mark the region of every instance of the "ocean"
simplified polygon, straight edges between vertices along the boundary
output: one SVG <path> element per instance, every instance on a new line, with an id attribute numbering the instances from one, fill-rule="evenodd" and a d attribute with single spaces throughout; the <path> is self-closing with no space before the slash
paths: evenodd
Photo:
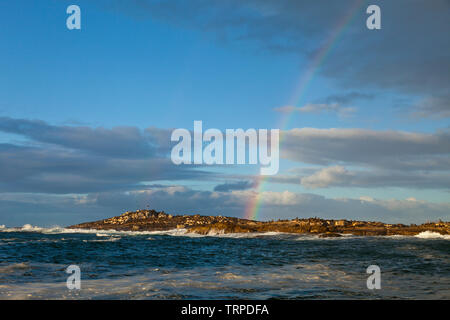
<path id="1" fill-rule="evenodd" d="M 22 228 L 6 228 L 0 225 L 0 299 L 278 299 L 450 299 L 450 237 L 428 232 L 414 236 L 368 237 L 346 236 L 338 238 L 319 238 L 313 235 L 285 234 L 278 233 L 209 235 L 186 234 L 183 229 L 164 232 L 127 232 L 84 230 L 73 230 L 61 228 L 40 228 L 27 225 Z M 79 265 L 81 289 L 68 290 L 66 280 L 71 275 L 65 272 L 69 265 Z M 366 272 L 369 265 L 376 265 L 380 268 L 381 289 L 367 289 L 367 278 L 371 275 Z"/>

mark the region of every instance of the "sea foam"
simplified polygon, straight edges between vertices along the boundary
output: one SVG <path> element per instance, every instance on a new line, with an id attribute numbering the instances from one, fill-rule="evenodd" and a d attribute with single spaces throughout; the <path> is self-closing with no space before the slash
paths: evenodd
<path id="1" fill-rule="evenodd" d="M 428 231 L 424 231 L 414 236 L 416 237 L 424 239 L 443 239 L 450 240 L 450 235 L 442 235 L 436 232 Z"/>
<path id="2" fill-rule="evenodd" d="M 43 227 L 34 226 L 30 224 L 26 224 L 21 227 L 5 227 L 5 225 L 0 225 L 0 232 L 34 232 L 46 234 L 94 234 L 98 237 L 123 236 L 157 235 L 163 235 L 187 237 L 195 238 L 200 237 L 240 238 L 248 238 L 271 237 L 282 238 L 295 235 L 298 238 L 295 240 L 314 240 L 321 239 L 330 240 L 347 239 L 354 236 L 347 234 L 342 234 L 343 237 L 337 238 L 320 238 L 316 235 L 306 234 L 297 234 L 278 232 L 260 232 L 238 233 L 224 233 L 220 230 L 211 230 L 208 234 L 204 235 L 190 232 L 186 229 L 182 228 L 163 231 L 124 231 L 110 230 L 88 229 L 75 229 L 56 226 L 47 228 Z M 413 237 L 425 239 L 441 239 L 450 240 L 450 235 L 442 235 L 436 232 L 428 231 L 424 231 Z M 403 237 L 407 238 L 409 236 L 389 236 L 385 238 Z"/>

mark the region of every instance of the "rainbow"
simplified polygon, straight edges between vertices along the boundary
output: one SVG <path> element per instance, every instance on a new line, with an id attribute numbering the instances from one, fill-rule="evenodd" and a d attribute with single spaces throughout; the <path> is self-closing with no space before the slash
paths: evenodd
<path id="1" fill-rule="evenodd" d="M 320 50 L 319 49 L 300 78 L 293 94 L 287 106 L 295 106 L 300 102 L 309 85 L 322 64 L 325 60 L 338 40 L 340 36 L 348 25 L 349 25 L 366 1 L 364 0 L 355 0 L 354 2 L 345 15 L 340 19 Z M 255 185 L 256 190 L 247 203 L 245 208 L 244 219 L 257 220 L 258 218 L 258 214 L 262 205 L 264 188 L 269 176 L 265 176 L 259 175 L 256 180 Z M 278 126 L 276 127 L 280 128 L 280 146 L 283 140 L 283 131 L 288 127 L 289 121 L 296 110 L 293 110 L 288 112 L 284 113 Z"/>

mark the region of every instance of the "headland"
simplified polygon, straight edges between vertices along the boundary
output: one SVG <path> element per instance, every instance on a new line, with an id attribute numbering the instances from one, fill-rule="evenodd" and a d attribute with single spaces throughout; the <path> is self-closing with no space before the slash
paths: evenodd
<path id="1" fill-rule="evenodd" d="M 379 222 L 346 220 L 342 219 L 336 220 L 315 218 L 269 221 L 256 221 L 232 217 L 192 215 L 174 215 L 168 214 L 163 211 L 147 210 L 138 210 L 131 212 L 126 212 L 118 216 L 102 220 L 74 225 L 67 227 L 74 229 L 86 229 L 128 231 L 165 231 L 175 229 L 186 229 L 186 232 L 205 235 L 210 234 L 244 233 L 257 232 L 263 233 L 267 232 L 304 233 L 315 234 L 321 237 L 339 237 L 345 234 L 361 236 L 378 236 L 401 235 L 413 236 L 425 231 L 435 232 L 444 235 L 450 235 L 450 222 L 430 222 L 418 225 L 390 224 Z"/>

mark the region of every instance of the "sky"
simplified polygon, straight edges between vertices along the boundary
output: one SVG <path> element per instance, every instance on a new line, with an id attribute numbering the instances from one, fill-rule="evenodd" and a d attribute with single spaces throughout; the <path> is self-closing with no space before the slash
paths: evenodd
<path id="1" fill-rule="evenodd" d="M 62 226 L 114 216 L 128 210 L 151 208 L 177 214 L 225 215 L 263 220 L 313 217 L 411 223 L 450 219 L 450 39 L 447 34 L 450 26 L 450 1 L 380 1 L 370 0 L 321 1 L 303 0 L 196 0 L 184 1 L 66 0 L 0 1 L 0 225 Z M 177 127 L 193 131 L 194 120 L 202 120 L 204 129 L 281 129 L 280 170 L 275 176 L 260 177 L 258 165 L 174 165 L 170 159 L 172 131 Z M 374 4 L 381 8 L 381 30 L 370 30 L 366 27 L 367 7 Z M 66 28 L 67 6 L 77 4 L 81 10 L 81 30 Z"/>

